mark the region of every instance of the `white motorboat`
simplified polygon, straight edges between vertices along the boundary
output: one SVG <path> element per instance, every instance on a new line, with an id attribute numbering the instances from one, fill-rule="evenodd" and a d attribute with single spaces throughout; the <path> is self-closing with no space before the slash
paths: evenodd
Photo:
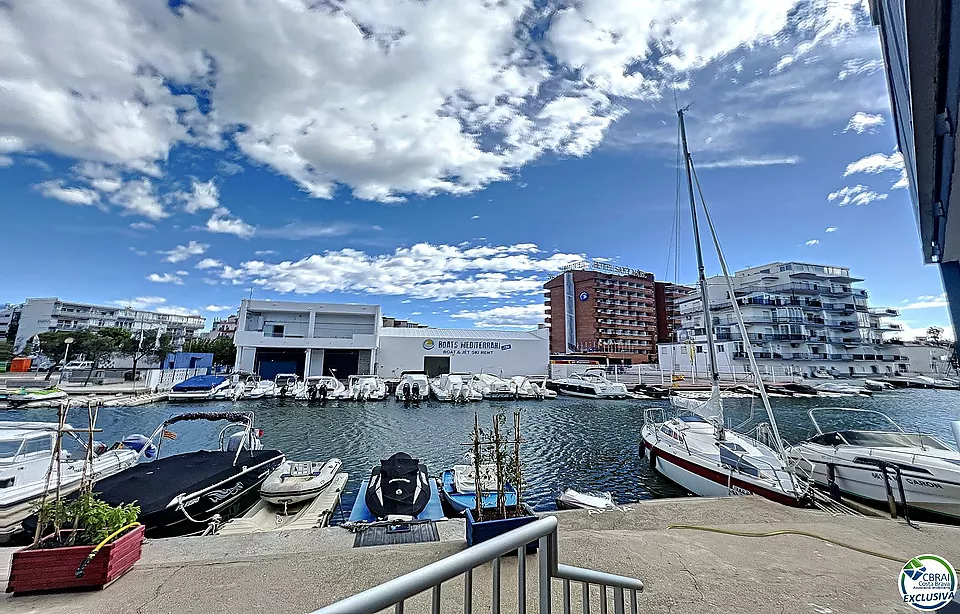
<path id="1" fill-rule="evenodd" d="M 353 375 L 348 378 L 346 398 L 359 401 L 376 401 L 385 399 L 388 393 L 385 381 L 381 377 L 374 375 Z"/>
<path id="2" fill-rule="evenodd" d="M 428 399 L 430 394 L 430 385 L 426 373 L 422 371 L 402 371 L 395 393 L 395 399 L 406 403 L 413 402 L 417 402 Z"/>
<path id="3" fill-rule="evenodd" d="M 347 397 L 347 389 L 338 379 L 332 376 L 308 376 L 302 389 L 295 398 L 302 400 L 316 401 L 335 400 Z"/>
<path id="4" fill-rule="evenodd" d="M 512 383 L 516 388 L 517 399 L 534 399 L 538 400 L 549 399 L 553 399 L 557 397 L 557 392 L 546 388 L 546 379 L 543 375 L 538 378 L 527 376 L 514 376 L 510 379 Z"/>
<path id="5" fill-rule="evenodd" d="M 512 400 L 517 398 L 517 389 L 513 382 L 487 373 L 481 373 L 473 376 L 469 383 L 472 388 L 481 394 L 483 399 L 490 400 Z"/>
<path id="6" fill-rule="evenodd" d="M 254 376 L 256 380 L 253 387 L 249 389 L 250 377 L 245 383 L 244 398 L 253 400 L 272 397 L 276 395 L 276 386 L 274 381 L 267 379 L 263 379 L 258 376 Z"/>
<path id="7" fill-rule="evenodd" d="M 597 510 L 612 509 L 616 506 L 611 493 L 594 494 L 582 493 L 568 487 L 557 499 L 556 503 L 559 509 L 593 509 Z"/>
<path id="8" fill-rule="evenodd" d="M 260 491 L 261 498 L 268 503 L 279 506 L 287 506 L 301 503 L 316 498 L 323 490 L 327 488 L 342 466 L 342 461 L 337 458 L 333 458 L 324 463 L 305 461 L 286 461 L 268 475 L 261 486 Z"/>
<path id="9" fill-rule="evenodd" d="M 904 498 L 910 511 L 930 514 L 935 519 L 949 519 L 953 522 L 960 521 L 960 453 L 935 436 L 919 432 L 907 432 L 885 414 L 872 410 L 845 408 L 816 408 L 809 413 L 818 435 L 787 449 L 791 458 L 802 459 L 813 464 L 812 476 L 815 483 L 832 491 L 865 500 L 886 508 L 890 497 L 900 503 Z M 824 429 L 817 418 L 829 421 L 828 411 L 835 419 L 838 430 Z M 952 422 L 954 436 L 960 443 L 960 423 Z"/>
<path id="10" fill-rule="evenodd" d="M 864 387 L 838 382 L 827 382 L 815 385 L 817 392 L 823 392 L 835 394 L 869 396 L 873 393 L 868 389 Z"/>
<path id="11" fill-rule="evenodd" d="M 606 377 L 605 371 L 601 368 L 592 368 L 580 373 L 574 373 L 565 378 L 552 380 L 551 387 L 561 394 L 596 399 L 635 399 L 635 395 L 629 392 L 625 384 L 611 381 Z"/>
<path id="12" fill-rule="evenodd" d="M 31 389 L 21 388 L 15 393 L 9 395 L 6 399 L 10 407 L 30 406 L 30 404 L 45 405 L 52 402 L 65 400 L 68 396 L 66 392 L 55 387 L 43 389 Z"/>
<path id="13" fill-rule="evenodd" d="M 58 423 L 37 422 L 0 422 L 0 542 L 6 542 L 20 530 L 21 522 L 33 513 L 46 488 L 55 489 L 59 478 L 61 495 L 72 493 L 80 487 L 86 456 L 86 442 L 74 432 L 65 432 L 60 462 L 55 463 L 48 483 L 46 477 L 51 465 Z M 115 474 L 136 464 L 138 451 L 122 445 L 109 449 L 103 444 L 97 444 L 93 451 L 92 463 L 87 469 L 87 477 L 95 480 Z M 78 451 L 73 453 L 65 452 L 71 447 Z M 65 429 L 73 430 L 71 426 L 65 425 Z"/>
<path id="14" fill-rule="evenodd" d="M 463 402 L 478 401 L 483 399 L 482 393 L 471 386 L 471 382 L 473 378 L 473 374 L 457 373 L 443 374 L 434 379 L 430 385 L 431 390 L 435 398 L 440 401 L 447 402 Z"/>
<path id="15" fill-rule="evenodd" d="M 279 398 L 296 398 L 301 395 L 305 387 L 303 382 L 297 374 L 277 374 L 274 379 L 275 396 Z"/>
<path id="16" fill-rule="evenodd" d="M 887 382 L 880 381 L 876 380 L 866 379 L 863 383 L 865 388 L 873 392 L 888 390 L 893 389 L 893 385 Z"/>
<path id="17" fill-rule="evenodd" d="M 316 496 L 301 503 L 285 506 L 272 504 L 262 498 L 244 515 L 230 521 L 217 532 L 218 535 L 232 535 L 285 530 L 307 530 L 328 526 L 349 478 L 349 474 L 340 472 L 334 476 L 328 486 Z"/>
<path id="18" fill-rule="evenodd" d="M 167 397 L 169 401 L 207 401 L 212 400 L 223 391 L 232 391 L 234 387 L 233 382 L 227 376 L 215 375 L 198 375 L 190 378 L 172 387 L 168 393 Z"/>
<path id="19" fill-rule="evenodd" d="M 710 396 L 702 401 L 675 395 L 669 397 L 676 414 L 669 418 L 661 408 L 645 409 L 641 433 L 644 453 L 652 468 L 689 491 L 702 496 L 722 496 L 754 494 L 788 505 L 805 505 L 809 494 L 809 482 L 796 475 L 787 458 L 766 391 L 737 301 L 731 303 L 745 354 L 769 422 L 758 425 L 752 437 L 726 428 L 720 390 L 716 343 L 697 218 L 697 206 L 693 185 L 692 160 L 687 148 L 683 110 L 678 110 L 699 276 L 699 285 L 707 350 L 706 354 L 711 384 Z M 709 212 L 701 199 L 702 209 L 707 220 L 729 296 L 735 296 L 730 275 Z"/>

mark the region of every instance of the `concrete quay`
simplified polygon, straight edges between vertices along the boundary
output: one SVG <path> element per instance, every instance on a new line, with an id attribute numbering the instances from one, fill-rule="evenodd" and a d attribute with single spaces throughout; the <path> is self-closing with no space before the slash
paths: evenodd
<path id="1" fill-rule="evenodd" d="M 640 611 L 687 613 L 714 612 L 838 614 L 842 612 L 885 613 L 914 611 L 901 602 L 896 581 L 902 564 L 805 536 L 786 535 L 758 538 L 667 528 L 674 523 L 750 532 L 800 530 L 904 560 L 919 554 L 934 553 L 960 564 L 960 527 L 921 524 L 919 530 L 889 519 L 829 515 L 822 512 L 787 508 L 756 497 L 712 499 L 692 498 L 644 501 L 595 515 L 584 511 L 560 512 L 559 559 L 562 563 L 639 578 L 647 585 L 639 600 Z M 462 520 L 441 523 L 441 543 L 352 549 L 353 535 L 341 528 L 256 534 L 155 540 L 145 544 L 143 558 L 130 572 L 104 591 L 0 598 L 0 611 L 7 613 L 137 612 L 206 613 L 267 612 L 306 613 L 464 549 Z M 474 612 L 489 612 L 491 585 L 490 565 L 474 571 Z M 516 610 L 516 561 L 510 556 L 502 564 L 503 612 Z M 462 611 L 462 578 L 443 584 L 442 612 Z M 528 612 L 537 612 L 536 557 L 527 557 Z M 406 612 L 429 612 L 426 595 L 407 601 Z M 553 580 L 554 612 L 561 612 L 561 581 Z M 572 585 L 573 612 L 582 612 L 580 585 Z M 596 589 L 592 591 L 590 612 L 600 612 Z M 11 548 L 0 553 L 0 566 L 8 566 Z"/>

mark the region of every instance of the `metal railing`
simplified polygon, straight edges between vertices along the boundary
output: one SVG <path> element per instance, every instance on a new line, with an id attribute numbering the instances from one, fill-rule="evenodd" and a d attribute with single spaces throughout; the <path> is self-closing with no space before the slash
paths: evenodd
<path id="1" fill-rule="evenodd" d="M 372 614 L 390 608 L 397 614 L 403 614 L 405 601 L 421 593 L 431 590 L 431 613 L 439 614 L 442 584 L 463 575 L 463 609 L 465 614 L 474 612 L 473 587 L 473 570 L 488 563 L 492 563 L 492 589 L 490 611 L 494 614 L 501 613 L 501 557 L 515 553 L 517 557 L 517 611 L 526 614 L 526 545 L 538 541 L 539 609 L 541 614 L 550 614 L 552 605 L 551 596 L 551 579 L 562 579 L 563 613 L 569 614 L 571 610 L 571 582 L 582 583 L 583 613 L 590 614 L 590 585 L 597 585 L 600 590 L 601 612 L 606 613 L 608 604 L 608 587 L 612 588 L 614 614 L 638 614 L 637 593 L 643 591 L 643 583 L 636 579 L 560 564 L 557 559 L 557 517 L 547 516 L 357 594 L 317 610 L 312 614 Z"/>

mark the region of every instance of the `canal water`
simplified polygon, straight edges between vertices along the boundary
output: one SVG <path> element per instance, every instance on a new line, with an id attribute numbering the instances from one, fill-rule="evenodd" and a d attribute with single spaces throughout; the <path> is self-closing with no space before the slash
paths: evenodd
<path id="1" fill-rule="evenodd" d="M 510 426 L 514 409 L 521 408 L 522 454 L 527 501 L 538 510 L 555 509 L 554 498 L 567 486 L 586 492 L 612 492 L 616 502 L 624 503 L 650 498 L 685 496 L 685 492 L 653 472 L 638 454 L 640 428 L 645 408 L 668 406 L 664 401 L 604 401 L 562 397 L 548 402 L 479 402 L 463 406 L 430 401 L 408 408 L 392 400 L 361 404 L 329 401 L 326 405 L 276 399 L 184 405 L 163 403 L 139 407 L 101 408 L 97 426 L 104 430 L 97 438 L 109 444 L 131 433 L 151 434 L 165 418 L 184 411 L 220 411 L 243 410 L 256 412 L 256 426 L 264 430 L 263 446 L 281 450 L 292 460 L 323 460 L 338 456 L 351 477 L 343 497 L 343 509 L 349 512 L 359 487 L 379 460 L 401 450 L 421 459 L 434 475 L 458 461 L 468 449 L 475 413 L 488 428 L 495 413 L 505 412 Z M 960 391 L 918 390 L 895 390 L 864 397 L 820 399 L 771 399 L 784 440 L 792 443 L 807 437 L 813 429 L 806 412 L 813 407 L 853 407 L 878 410 L 888 414 L 906 430 L 921 429 L 954 444 L 949 421 L 960 420 Z M 176 440 L 163 440 L 163 455 L 215 446 L 220 423 L 186 422 L 175 425 Z M 736 425 L 749 418 L 753 404 L 757 421 L 766 417 L 759 402 L 748 399 L 724 399 L 727 422 Z M 56 421 L 56 410 L 35 409 L 0 411 L 0 420 Z M 77 427 L 86 423 L 86 409 L 72 409 L 68 420 Z"/>

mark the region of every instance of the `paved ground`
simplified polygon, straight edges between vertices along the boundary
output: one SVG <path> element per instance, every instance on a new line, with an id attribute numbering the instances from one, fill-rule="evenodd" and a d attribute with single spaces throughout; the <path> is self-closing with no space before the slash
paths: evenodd
<path id="1" fill-rule="evenodd" d="M 924 524 L 919 531 L 897 522 L 874 518 L 833 517 L 819 512 L 792 510 L 755 497 L 728 499 L 691 498 L 645 502 L 601 514 L 560 512 L 559 559 L 563 563 L 640 578 L 647 584 L 639 602 L 643 612 L 800 612 L 813 614 L 910 612 L 900 601 L 895 579 L 902 565 L 808 537 L 792 535 L 752 538 L 667 528 L 670 524 L 679 523 L 751 531 L 799 529 L 904 559 L 920 553 L 937 553 L 960 564 L 960 528 Z M 443 525 L 443 542 L 426 545 L 351 549 L 352 535 L 339 528 L 260 535 L 159 540 L 146 544 L 142 561 L 116 584 L 101 592 L 0 598 L 0 610 L 6 613 L 129 612 L 213 613 L 262 612 L 305 613 L 463 549 L 461 521 L 452 521 Z M 489 612 L 491 580 L 489 565 L 474 573 L 474 612 Z M 503 566 L 504 612 L 516 598 L 516 561 L 505 559 Z M 462 611 L 462 580 L 444 584 L 442 612 Z M 536 558 L 527 557 L 529 612 L 536 612 Z M 407 603 L 406 613 L 426 611 L 424 598 Z M 560 612 L 561 582 L 553 581 L 554 612 Z M 581 612 L 580 585 L 573 585 L 573 611 Z M 597 589 L 591 594 L 592 612 L 599 612 Z M 0 559 L 0 565 L 9 561 L 9 549 Z"/>

